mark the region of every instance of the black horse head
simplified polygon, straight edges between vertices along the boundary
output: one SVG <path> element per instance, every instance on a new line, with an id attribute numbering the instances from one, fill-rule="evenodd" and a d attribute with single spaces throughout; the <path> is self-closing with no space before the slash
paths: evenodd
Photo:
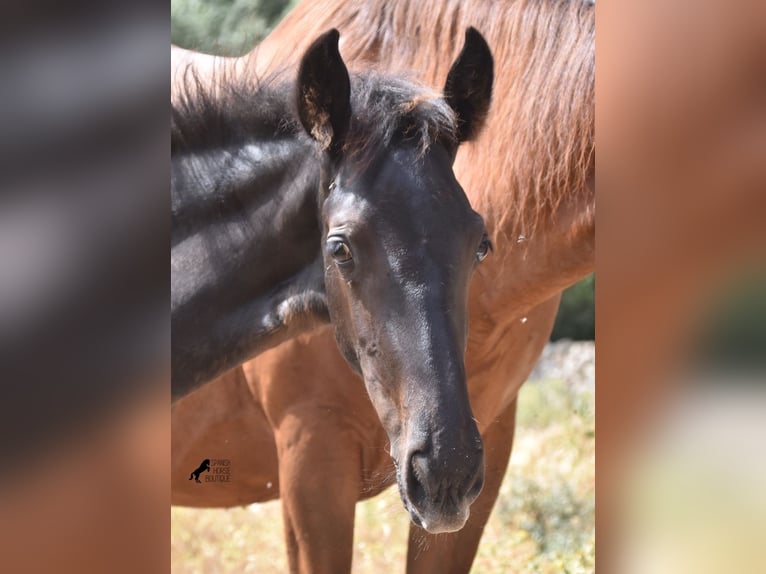
<path id="1" fill-rule="evenodd" d="M 337 341 L 348 362 L 361 374 L 391 441 L 393 458 L 397 461 L 400 493 L 414 521 L 433 533 L 461 529 L 468 516 L 468 508 L 483 486 L 482 442 L 471 412 L 465 381 L 464 356 L 467 333 L 467 301 L 469 282 L 476 267 L 488 253 L 489 245 L 483 220 L 471 207 L 451 168 L 458 144 L 477 134 L 488 112 L 494 67 L 488 47 L 477 31 L 468 30 L 465 47 L 449 73 L 443 99 L 406 84 L 369 77 L 350 80 L 337 48 L 338 32 L 330 32 L 316 41 L 301 62 L 298 86 L 298 108 L 302 124 L 324 150 L 320 202 L 326 295 Z"/>

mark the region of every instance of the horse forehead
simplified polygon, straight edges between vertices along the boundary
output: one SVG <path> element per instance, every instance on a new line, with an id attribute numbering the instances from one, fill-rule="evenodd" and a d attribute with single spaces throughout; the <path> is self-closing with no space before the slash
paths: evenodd
<path id="1" fill-rule="evenodd" d="M 323 205 L 323 212 L 332 228 L 334 220 L 343 221 L 349 219 L 358 220 L 362 220 L 374 217 L 375 210 L 375 206 L 368 195 L 363 193 L 358 193 L 356 189 L 339 185 L 337 182 L 333 182 L 330 187 L 330 192 L 327 199 Z"/>
<path id="2" fill-rule="evenodd" d="M 413 219 L 423 225 L 437 224 L 445 219 L 458 223 L 471 216 L 472 209 L 463 191 L 452 177 L 429 177 L 418 173 L 402 174 L 401 172 L 370 180 L 357 181 L 340 189 L 340 195 L 345 196 L 332 204 L 332 209 L 352 213 L 361 220 L 367 219 L 387 222 L 389 226 L 409 225 Z"/>
<path id="3" fill-rule="evenodd" d="M 330 194 L 326 203 L 326 215 L 331 219 L 348 219 L 364 224 L 375 226 L 381 225 L 388 229 L 408 229 L 410 238 L 412 232 L 429 233 L 448 226 L 452 229 L 469 221 L 474 216 L 468 200 L 452 171 L 450 159 L 445 150 L 436 145 L 424 153 L 410 146 L 395 146 L 384 150 L 362 170 L 357 169 L 341 170 L 330 188 Z"/>
<path id="4" fill-rule="evenodd" d="M 382 232 L 391 232 L 411 240 L 418 236 L 427 239 L 442 230 L 456 237 L 470 216 L 471 211 L 461 203 L 444 201 L 440 191 L 433 189 L 418 190 L 414 189 L 404 190 L 385 187 L 377 189 L 367 189 L 362 193 L 340 189 L 336 189 L 328 198 L 324 207 L 326 221 L 330 228 L 360 228 Z M 406 201 L 401 197 L 407 197 Z"/>

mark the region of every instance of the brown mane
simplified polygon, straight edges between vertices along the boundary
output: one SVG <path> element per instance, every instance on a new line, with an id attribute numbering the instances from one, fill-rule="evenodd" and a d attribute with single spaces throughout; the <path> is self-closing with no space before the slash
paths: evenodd
<path id="1" fill-rule="evenodd" d="M 574 0 L 524 0 L 475 2 L 469 11 L 461 0 L 369 0 L 363 3 L 332 0 L 316 11 L 314 3 L 300 3 L 283 23 L 288 30 L 304 29 L 303 37 L 312 38 L 331 26 L 341 30 L 341 51 L 346 59 L 357 65 L 371 63 L 392 70 L 408 69 L 429 85 L 442 87 L 450 64 L 459 52 L 463 29 L 474 25 L 488 40 L 496 62 L 494 97 L 483 138 L 491 138 L 492 145 L 466 147 L 467 162 L 497 162 L 503 169 L 493 168 L 490 188 L 511 188 L 513 196 L 502 206 L 490 206 L 495 223 L 527 233 L 540 220 L 552 215 L 564 199 L 594 201 L 593 190 L 586 184 L 595 167 L 594 125 L 595 121 L 595 9 L 590 2 Z M 473 200 L 481 209 L 482 194 L 491 195 L 491 190 L 472 189 Z M 290 61 L 290 55 L 277 51 L 271 55 L 274 62 Z M 281 25 L 273 33 L 278 39 Z M 446 20 L 450 27 L 439 25 Z M 467 190 L 472 182 L 464 181 Z M 296 51 L 292 43 L 287 49 Z"/>

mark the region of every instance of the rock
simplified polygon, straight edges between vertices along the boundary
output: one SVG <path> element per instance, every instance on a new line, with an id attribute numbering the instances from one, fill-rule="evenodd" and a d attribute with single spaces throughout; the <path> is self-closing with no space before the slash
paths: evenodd
<path id="1" fill-rule="evenodd" d="M 565 380 L 576 391 L 595 391 L 595 341 L 582 341 L 560 340 L 547 344 L 537 364 L 528 378 L 531 381 L 538 381 L 552 378 Z"/>

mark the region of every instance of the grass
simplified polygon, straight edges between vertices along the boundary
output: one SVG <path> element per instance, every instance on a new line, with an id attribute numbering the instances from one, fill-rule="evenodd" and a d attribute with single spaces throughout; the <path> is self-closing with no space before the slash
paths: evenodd
<path id="1" fill-rule="evenodd" d="M 497 502 L 486 528 L 472 570 L 474 574 L 516 572 L 580 574 L 594 572 L 595 550 L 594 503 L 595 483 L 595 406 L 593 392 L 576 393 L 561 379 L 527 383 L 520 392 L 516 437 L 511 461 Z M 172 571 L 177 574 L 247 572 L 268 574 L 287 572 L 287 561 L 282 538 L 282 522 L 279 501 L 244 508 L 203 510 L 182 508 L 172 508 Z M 394 487 L 377 497 L 357 505 L 353 571 L 358 573 L 404 572 L 408 520 Z"/>

